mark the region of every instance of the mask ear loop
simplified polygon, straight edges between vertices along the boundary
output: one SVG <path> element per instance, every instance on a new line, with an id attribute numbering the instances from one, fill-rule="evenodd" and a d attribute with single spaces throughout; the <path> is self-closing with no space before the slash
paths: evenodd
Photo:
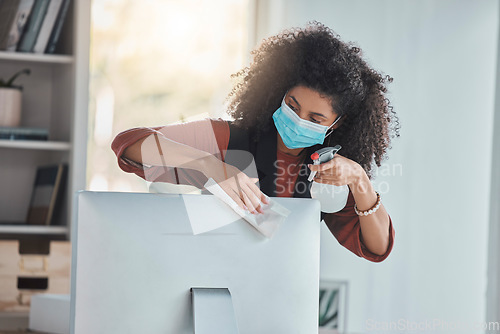
<path id="1" fill-rule="evenodd" d="M 330 129 L 343 117 L 341 116 L 339 116 L 329 128 L 330 132 L 325 135 L 325 137 L 327 137 L 332 133 L 334 129 Z"/>

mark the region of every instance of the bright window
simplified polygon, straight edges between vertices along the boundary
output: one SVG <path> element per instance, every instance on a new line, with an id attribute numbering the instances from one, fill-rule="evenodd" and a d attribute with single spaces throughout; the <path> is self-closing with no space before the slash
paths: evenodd
<path id="1" fill-rule="evenodd" d="M 232 86 L 230 75 L 243 67 L 248 56 L 248 0 L 212 0 L 208 1 L 180 0 L 97 0 L 92 3 L 92 14 L 88 158 L 87 165 L 87 187 L 91 190 L 128 191 L 146 191 L 146 182 L 135 175 L 125 173 L 118 168 L 116 157 L 109 147 L 116 134 L 129 128 L 141 126 L 160 126 L 175 122 L 207 117 L 219 117 L 224 114 L 223 103 Z"/>

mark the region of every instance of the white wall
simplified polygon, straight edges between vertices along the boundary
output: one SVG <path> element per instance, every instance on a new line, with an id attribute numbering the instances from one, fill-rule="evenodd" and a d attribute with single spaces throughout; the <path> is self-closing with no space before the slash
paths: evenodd
<path id="1" fill-rule="evenodd" d="M 358 258 L 341 247 L 324 227 L 322 239 L 322 279 L 349 279 L 350 295 L 348 326 L 349 332 L 369 332 L 366 321 L 398 321 L 402 319 L 419 324 L 428 320 L 428 325 L 447 322 L 451 325 L 474 325 L 476 321 L 500 321 L 486 317 L 487 258 L 495 82 L 498 26 L 498 1 L 403 0 L 350 1 L 332 0 L 257 0 L 257 39 L 279 32 L 281 28 L 304 25 L 306 21 L 315 19 L 331 27 L 345 40 L 358 42 L 371 66 L 393 76 L 389 97 L 401 121 L 401 138 L 395 139 L 386 168 L 402 166 L 402 173 L 378 176 L 374 183 L 379 190 L 390 188 L 383 195 L 383 202 L 391 216 L 396 230 L 395 246 L 387 261 L 376 264 Z M 463 333 L 479 333 L 468 329 Z M 428 329 L 411 332 L 432 332 Z M 445 332 L 435 326 L 435 332 Z"/>
<path id="2" fill-rule="evenodd" d="M 490 219 L 488 245 L 488 275 L 486 319 L 499 318 L 500 310 L 500 258 L 498 255 L 500 252 L 500 246 L 498 240 L 500 236 L 500 143 L 500 68 L 498 65 L 500 62 L 500 42 L 497 46 L 496 90 L 495 91 L 495 109 L 492 152 L 492 164 L 490 206 Z"/>

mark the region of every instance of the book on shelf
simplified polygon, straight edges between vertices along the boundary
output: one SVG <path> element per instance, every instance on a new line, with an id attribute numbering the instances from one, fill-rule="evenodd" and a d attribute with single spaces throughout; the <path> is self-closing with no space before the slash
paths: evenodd
<path id="1" fill-rule="evenodd" d="M 0 0 L 0 50 L 4 50 L 7 48 L 7 44 L 10 30 L 17 12 L 20 0 L 12 0 L 8 1 L 4 0 Z"/>
<path id="2" fill-rule="evenodd" d="M 48 129 L 42 128 L 33 128 L 11 127 L 0 127 L 0 139 L 7 140 L 39 140 L 46 141 L 48 138 Z"/>
<path id="3" fill-rule="evenodd" d="M 46 53 L 53 54 L 60 51 L 58 48 L 58 44 L 65 26 L 66 18 L 70 8 L 71 0 L 0 0 L 0 50 L 26 52 L 30 52 L 40 54 Z"/>
<path id="4" fill-rule="evenodd" d="M 62 193 L 65 186 L 67 175 L 67 164 L 61 163 L 56 165 L 42 166 L 37 168 L 35 180 L 33 187 L 32 195 L 28 212 L 26 223 L 30 225 L 50 225 L 54 223 L 53 218 L 56 210 L 60 209 Z"/>
<path id="5" fill-rule="evenodd" d="M 17 12 L 12 23 L 9 34 L 6 47 L 7 51 L 16 51 L 17 46 L 20 39 L 22 35 L 27 22 L 34 4 L 34 0 L 20 0 L 18 7 Z"/>
<path id="6" fill-rule="evenodd" d="M 63 30 L 64 24 L 66 22 L 66 18 L 69 10 L 71 0 L 63 0 L 58 12 L 56 20 L 49 37 L 47 44 L 45 48 L 45 53 L 50 54 L 54 54 Z"/>
<path id="7" fill-rule="evenodd" d="M 68 171 L 68 167 L 66 163 L 61 163 L 53 165 L 41 166 L 36 168 L 35 180 L 33 186 L 31 194 L 31 199 L 27 199 L 29 202 L 28 210 L 25 221 L 0 221 L 0 225 L 13 225 L 17 226 L 34 225 L 55 225 L 55 218 L 60 218 L 62 210 L 62 198 L 64 197 Z"/>
<path id="8" fill-rule="evenodd" d="M 36 0 L 21 0 L 17 8 L 17 12 L 12 23 L 7 41 L 7 51 L 16 51 L 17 45 L 20 40 L 29 17 L 34 4 Z"/>
<path id="9" fill-rule="evenodd" d="M 47 47 L 51 33 L 55 25 L 57 18 L 59 11 L 60 13 L 61 5 L 63 4 L 63 0 L 51 0 L 49 5 L 44 19 L 39 31 L 38 36 L 34 45 L 33 50 L 34 53 L 44 53 Z"/>
<path id="10" fill-rule="evenodd" d="M 17 51 L 24 52 L 32 52 L 45 17 L 51 0 L 36 0 L 30 15 L 24 31 L 20 40 L 17 47 Z"/>

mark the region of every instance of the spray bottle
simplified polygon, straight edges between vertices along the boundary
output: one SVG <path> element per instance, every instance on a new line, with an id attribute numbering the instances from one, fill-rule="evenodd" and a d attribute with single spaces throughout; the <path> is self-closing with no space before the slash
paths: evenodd
<path id="1" fill-rule="evenodd" d="M 311 190 L 310 188 L 311 197 L 319 200 L 321 205 L 321 211 L 327 213 L 333 213 L 342 210 L 346 205 L 349 192 L 349 189 L 347 185 L 339 186 L 328 184 L 320 183 L 313 181 L 313 180 L 317 172 L 312 171 L 307 181 L 312 181 Z M 339 144 L 333 147 L 326 147 L 319 150 L 312 154 L 311 157 L 315 166 L 332 160 L 337 152 L 342 148 Z"/>

